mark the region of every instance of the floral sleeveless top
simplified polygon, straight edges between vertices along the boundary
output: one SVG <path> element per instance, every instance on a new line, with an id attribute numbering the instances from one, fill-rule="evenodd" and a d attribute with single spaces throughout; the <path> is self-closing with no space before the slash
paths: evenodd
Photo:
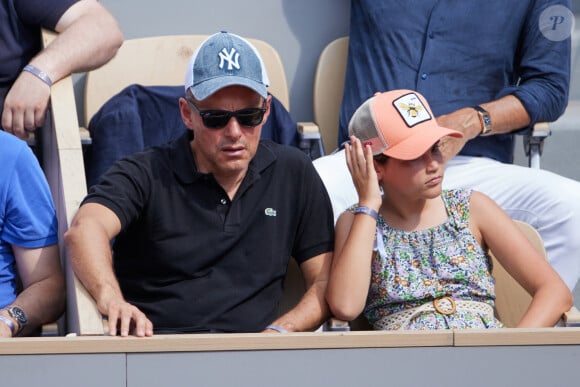
<path id="1" fill-rule="evenodd" d="M 464 189 L 442 191 L 442 197 L 449 217 L 445 222 L 433 228 L 410 232 L 394 229 L 389 226 L 380 215 L 378 220 L 370 286 L 364 313 L 371 325 L 382 318 L 407 308 L 413 308 L 442 296 L 449 296 L 456 300 L 465 300 L 485 302 L 493 307 L 495 298 L 491 259 L 478 243 L 468 227 L 469 217 L 469 202 L 472 191 Z M 471 311 L 458 309 L 456 313 L 449 315 L 442 315 L 438 313 L 424 313 L 414 318 L 404 329 L 493 328 L 504 326 L 497 319 Z"/>

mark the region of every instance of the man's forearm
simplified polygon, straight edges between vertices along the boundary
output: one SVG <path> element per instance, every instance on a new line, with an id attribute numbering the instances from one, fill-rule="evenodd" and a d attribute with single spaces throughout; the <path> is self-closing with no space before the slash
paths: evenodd
<path id="1" fill-rule="evenodd" d="M 332 253 L 328 252 L 312 258 L 301 264 L 301 269 L 307 289 L 304 295 L 295 307 L 275 320 L 272 324 L 282 328 L 288 332 L 316 330 L 329 316 L 329 309 L 325 297 L 329 275 Z"/>
<path id="2" fill-rule="evenodd" d="M 272 325 L 280 327 L 289 332 L 311 331 L 317 329 L 329 316 L 329 310 L 325 298 L 326 285 L 327 281 L 316 283 L 310 287 L 297 305 L 292 309 L 275 320 Z"/>
<path id="3" fill-rule="evenodd" d="M 22 330 L 21 335 L 26 335 L 32 332 L 43 324 L 56 321 L 64 311 L 65 305 L 65 292 L 64 279 L 61 275 L 56 277 L 48 278 L 32 285 L 21 292 L 12 304 L 18 306 L 24 310 L 27 316 L 28 322 L 27 326 Z"/>
<path id="4" fill-rule="evenodd" d="M 466 142 L 480 135 L 482 130 L 482 124 L 479 117 L 479 113 L 471 107 L 466 107 L 445 115 L 438 116 L 437 121 L 439 125 L 462 132 L 465 137 L 459 138 L 446 137 L 441 140 L 440 148 L 446 162 L 461 151 Z M 506 133 L 526 127 L 530 124 L 530 118 L 522 103 L 514 95 L 508 95 L 497 100 L 481 104 L 479 105 L 489 113 L 491 120 L 491 135 Z"/>
<path id="5" fill-rule="evenodd" d="M 58 245 L 53 245 L 37 248 L 25 248 L 13 245 L 12 247 L 16 262 L 17 271 L 21 281 L 23 290 L 18 294 L 12 305 L 20 307 L 26 315 L 28 323 L 22 332 L 24 336 L 43 324 L 55 321 L 64 312 L 65 298 L 65 280 L 60 264 Z"/>

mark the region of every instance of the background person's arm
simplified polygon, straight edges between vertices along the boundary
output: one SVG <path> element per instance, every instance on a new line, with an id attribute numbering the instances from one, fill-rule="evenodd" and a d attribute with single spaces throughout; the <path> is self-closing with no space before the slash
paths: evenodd
<path id="1" fill-rule="evenodd" d="M 448 136 L 441 139 L 440 144 L 440 149 L 446 162 L 461 151 L 466 142 L 480 135 L 482 128 L 482 124 L 479 117 L 479 113 L 473 107 L 466 107 L 445 115 L 441 115 L 436 118 L 439 125 L 462 132 L 465 136 L 462 138 L 456 138 Z M 490 135 L 493 135 L 511 132 L 515 130 L 527 127 L 530 123 L 530 118 L 523 104 L 514 95 L 509 95 L 496 100 L 479 105 L 490 114 L 492 125 L 492 131 Z"/>
<path id="2" fill-rule="evenodd" d="M 19 335 L 26 335 L 32 332 L 43 324 L 56 321 L 63 312 L 65 303 L 65 283 L 60 264 L 58 246 L 57 244 L 39 248 L 27 248 L 12 246 L 16 262 L 17 271 L 22 284 L 23 289 L 11 305 L 20 307 L 26 314 L 28 322 Z M 0 337 L 10 337 L 11 333 L 5 324 L 1 324 L 0 331 Z M 6 317 L 11 316 L 3 309 L 0 314 Z"/>
<path id="3" fill-rule="evenodd" d="M 31 60 L 29 64 L 44 72 L 54 83 L 74 72 L 82 72 L 99 67 L 111 59 L 116 53 L 123 41 L 123 35 L 113 16 L 99 3 L 95 0 L 81 0 L 70 7 L 59 20 L 55 28 L 59 34 L 54 41 Z M 31 130 L 43 126 L 50 93 L 50 86 L 28 71 L 23 71 L 15 81 L 6 97 L 2 118 L 2 128 L 22 138 L 29 137 L 25 129 Z"/>

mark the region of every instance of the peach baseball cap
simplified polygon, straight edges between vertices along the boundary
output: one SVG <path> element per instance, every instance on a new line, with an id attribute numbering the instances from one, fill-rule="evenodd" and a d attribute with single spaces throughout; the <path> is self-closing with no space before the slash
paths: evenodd
<path id="1" fill-rule="evenodd" d="M 417 92 L 410 90 L 395 90 L 387 92 L 378 93 L 364 102 L 354 113 L 349 123 L 349 135 L 354 135 L 364 143 L 370 143 L 374 155 L 383 154 L 396 159 L 405 160 L 412 160 L 421 156 L 443 137 L 450 136 L 459 138 L 463 136 L 461 132 L 439 126 L 425 98 Z"/>

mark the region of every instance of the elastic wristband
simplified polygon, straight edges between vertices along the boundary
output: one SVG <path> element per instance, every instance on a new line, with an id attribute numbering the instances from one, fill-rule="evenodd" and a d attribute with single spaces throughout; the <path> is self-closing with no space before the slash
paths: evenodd
<path id="1" fill-rule="evenodd" d="M 50 87 L 52 86 L 52 81 L 48 75 L 46 73 L 32 65 L 28 64 L 23 69 L 23 71 L 26 71 L 31 73 L 37 77 Z"/>
<path id="2" fill-rule="evenodd" d="M 16 330 L 16 326 L 12 320 L 4 316 L 0 315 L 0 321 L 4 322 L 9 328 L 11 331 L 12 336 L 14 336 Z"/>
<path id="3" fill-rule="evenodd" d="M 287 333 L 289 332 L 285 329 L 279 326 L 275 325 L 269 325 L 265 328 L 267 329 L 274 330 L 280 333 Z"/>
<path id="4" fill-rule="evenodd" d="M 366 214 L 370 216 L 376 221 L 378 220 L 378 216 L 379 216 L 378 212 L 371 208 L 366 206 L 358 206 L 353 209 L 354 214 Z"/>

